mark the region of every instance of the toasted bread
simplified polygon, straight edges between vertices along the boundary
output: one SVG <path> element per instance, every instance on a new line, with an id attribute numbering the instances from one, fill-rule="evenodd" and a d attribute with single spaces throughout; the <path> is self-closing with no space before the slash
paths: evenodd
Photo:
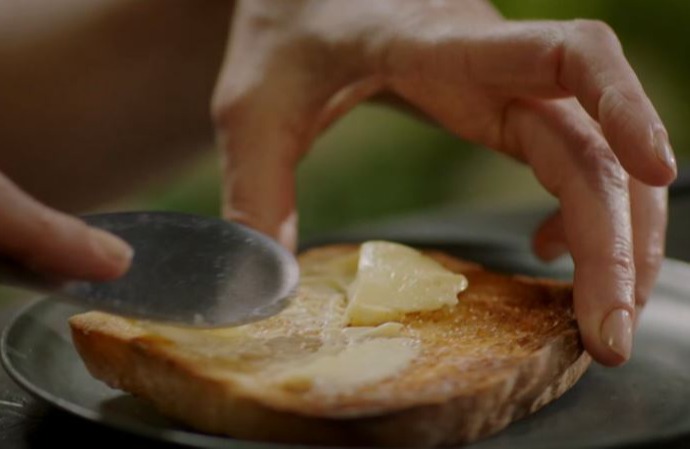
<path id="1" fill-rule="evenodd" d="M 291 385 L 280 380 L 275 367 L 314 357 L 327 343 L 329 332 L 343 326 L 344 295 L 338 296 L 343 279 L 319 275 L 328 264 L 357 253 L 356 245 L 335 245 L 317 248 L 302 254 L 299 259 L 304 281 L 291 306 L 273 318 L 235 328 L 216 330 L 189 330 L 135 321 L 93 311 L 70 319 L 74 344 L 92 375 L 112 386 L 152 401 L 162 413 L 199 431 L 253 440 L 348 445 L 425 446 L 469 442 L 498 431 L 517 419 L 533 412 L 567 391 L 587 369 L 591 358 L 583 351 L 572 309 L 571 285 L 554 281 L 492 273 L 479 266 L 438 252 L 425 252 L 450 270 L 466 275 L 470 286 L 459 295 L 458 305 L 431 312 L 404 315 L 399 336 L 415 345 L 414 357 L 388 376 L 339 389 L 312 385 Z M 371 367 L 352 367 L 364 371 Z"/>

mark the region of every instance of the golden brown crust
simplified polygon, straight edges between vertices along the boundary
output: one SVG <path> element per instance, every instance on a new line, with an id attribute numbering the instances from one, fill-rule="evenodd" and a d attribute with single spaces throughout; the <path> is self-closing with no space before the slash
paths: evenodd
<path id="1" fill-rule="evenodd" d="M 251 376 L 229 375 L 226 366 L 213 363 L 164 338 L 153 336 L 124 319 L 94 312 L 75 316 L 70 321 L 75 345 L 91 373 L 108 384 L 151 400 L 164 413 L 198 430 L 246 439 L 282 442 L 428 446 L 472 441 L 500 430 L 516 419 L 533 412 L 562 394 L 576 382 L 588 367 L 590 359 L 582 348 L 570 305 L 571 291 L 568 285 L 557 282 L 499 275 L 485 271 L 478 265 L 461 261 L 441 253 L 428 252 L 446 267 L 468 276 L 470 288 L 460 295 L 459 305 L 452 309 L 407 316 L 402 322 L 421 340 L 422 351 L 413 364 L 397 377 L 360 388 L 351 393 L 326 398 L 317 394 L 272 389 L 253 382 Z M 301 263 L 329 258 L 357 249 L 356 245 L 333 245 L 312 250 L 300 256 Z"/>

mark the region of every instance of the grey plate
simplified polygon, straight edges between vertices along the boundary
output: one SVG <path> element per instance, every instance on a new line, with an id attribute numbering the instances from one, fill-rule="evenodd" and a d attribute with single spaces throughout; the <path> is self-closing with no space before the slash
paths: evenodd
<path id="1" fill-rule="evenodd" d="M 497 435 L 470 446 L 477 449 L 510 448 L 593 448 L 647 444 L 656 446 L 660 441 L 685 435 L 690 439 L 690 293 L 687 281 L 690 277 L 690 265 L 668 260 L 662 270 L 658 287 L 645 314 L 637 336 L 635 353 L 632 361 L 620 369 L 608 369 L 594 365 L 578 384 L 559 400 L 532 416 L 516 423 Z M 174 424 L 162 417 L 144 402 L 107 387 L 88 374 L 71 343 L 66 318 L 80 311 L 74 307 L 47 300 L 35 303 L 26 308 L 5 331 L 1 343 L 2 362 L 14 380 L 30 392 L 62 409 L 92 421 L 159 440 L 202 448 L 265 448 L 269 445 L 199 434 Z M 483 248 L 483 257 L 499 262 L 508 260 L 517 254 Z M 523 259 L 520 265 L 525 271 L 536 272 L 536 265 Z M 511 264 L 504 264 L 503 268 L 511 268 Z"/>

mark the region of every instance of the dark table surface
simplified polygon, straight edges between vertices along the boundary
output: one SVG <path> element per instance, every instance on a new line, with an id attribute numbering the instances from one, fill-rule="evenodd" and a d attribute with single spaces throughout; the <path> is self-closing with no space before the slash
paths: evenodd
<path id="1" fill-rule="evenodd" d="M 33 398 L 18 387 L 7 375 L 4 370 L 0 370 L 0 449 L 32 449 L 62 447 L 75 448 L 136 448 L 143 447 L 156 449 L 170 446 L 126 434 L 70 415 Z M 536 224 L 547 212 L 542 209 L 526 210 L 486 210 L 480 211 L 436 210 L 403 217 L 383 223 L 364 225 L 334 235 L 324 236 L 323 240 L 352 239 L 378 237 L 425 242 L 481 241 L 503 243 L 528 247 L 527 237 Z M 668 253 L 670 257 L 690 261 L 690 235 L 686 231 L 690 222 L 690 200 L 679 198 L 672 200 L 671 215 L 668 242 Z M 0 330 L 5 328 L 10 320 L 28 300 L 20 295 L 9 295 L 9 297 L 0 297 Z M 664 447 L 690 447 L 690 435 L 678 440 L 665 443 Z"/>

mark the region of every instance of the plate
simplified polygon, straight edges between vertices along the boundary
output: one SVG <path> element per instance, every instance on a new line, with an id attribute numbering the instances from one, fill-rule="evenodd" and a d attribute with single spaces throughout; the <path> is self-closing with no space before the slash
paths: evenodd
<path id="1" fill-rule="evenodd" d="M 597 448 L 647 444 L 656 446 L 661 441 L 687 436 L 690 442 L 690 286 L 690 265 L 668 259 L 661 270 L 660 279 L 638 331 L 633 359 L 622 368 L 608 369 L 594 365 L 575 387 L 558 400 L 531 416 L 515 423 L 496 435 L 469 446 L 475 449 L 526 448 Z M 9 374 L 18 384 L 36 396 L 62 409 L 86 419 L 157 440 L 200 448 L 266 448 L 270 445 L 200 434 L 170 422 L 143 401 L 109 388 L 89 375 L 72 345 L 66 319 L 81 309 L 48 299 L 30 305 L 19 314 L 5 331 L 1 343 L 2 363 Z M 488 251 L 484 248 L 473 257 L 500 268 L 535 273 L 540 272 L 535 261 L 518 258 L 518 253 L 504 250 Z M 568 268 L 563 266 L 547 274 L 559 276 L 567 274 Z M 467 255 L 469 247 L 456 251 Z"/>

